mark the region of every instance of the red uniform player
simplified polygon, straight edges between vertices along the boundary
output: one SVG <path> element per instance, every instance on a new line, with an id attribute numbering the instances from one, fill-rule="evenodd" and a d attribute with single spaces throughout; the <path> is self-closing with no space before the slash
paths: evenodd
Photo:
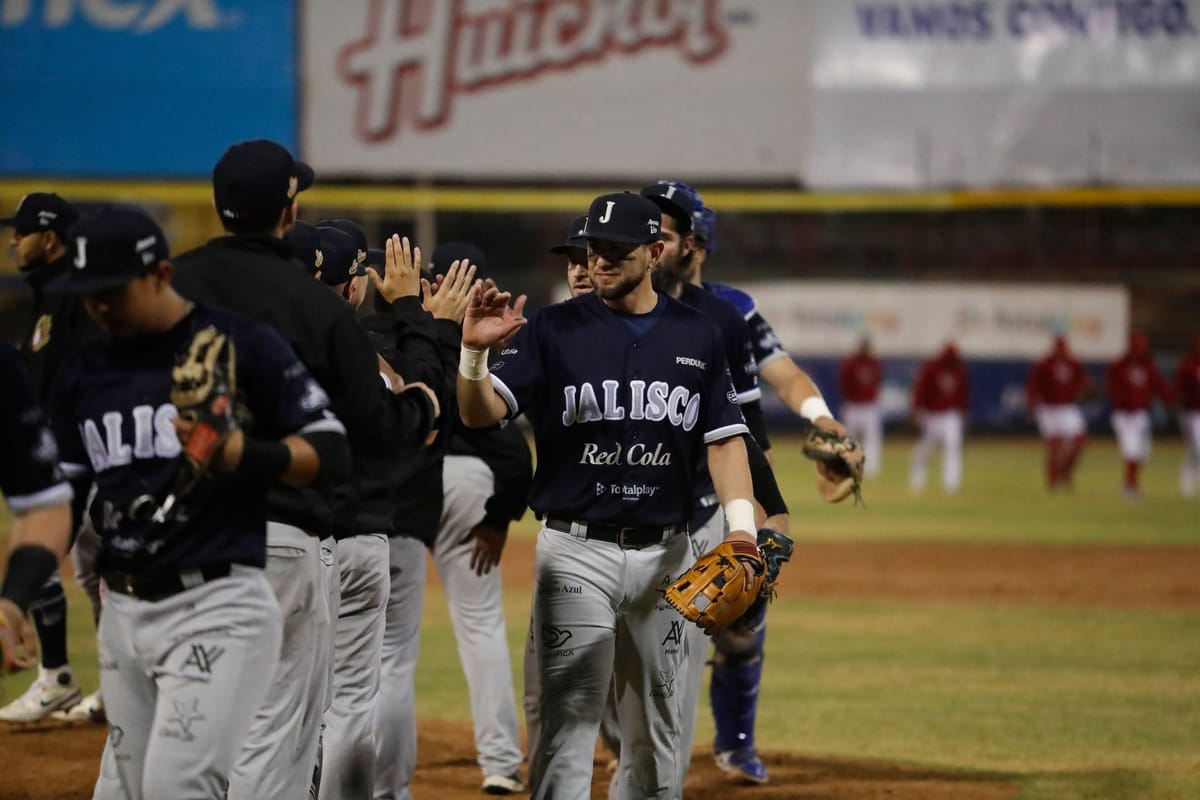
<path id="1" fill-rule="evenodd" d="M 912 403 L 914 418 L 922 431 L 914 450 L 910 471 L 910 490 L 917 491 L 923 489 L 926 478 L 928 457 L 937 446 L 942 448 L 942 481 L 945 492 L 957 492 L 962 483 L 962 442 L 964 418 L 969 402 L 969 383 L 965 366 L 954 345 L 948 343 L 939 355 L 921 366 L 914 386 Z"/>
<path id="2" fill-rule="evenodd" d="M 882 413 L 879 401 L 879 393 L 882 381 L 882 364 L 872 351 L 869 338 L 864 337 L 858 349 L 840 365 L 839 384 L 842 400 L 841 417 L 848 432 L 862 442 L 865 454 L 865 472 L 868 477 L 880 474 L 882 451 Z"/>
<path id="3" fill-rule="evenodd" d="M 1086 439 L 1086 425 L 1080 405 L 1081 399 L 1094 388 L 1092 380 L 1080 362 L 1070 353 L 1066 338 L 1062 335 L 1055 337 L 1051 352 L 1033 365 L 1026 387 L 1028 407 L 1035 416 L 1040 434 L 1046 445 L 1046 473 L 1047 487 L 1051 490 L 1061 487 L 1069 488 L 1072 483 L 1072 474 Z"/>
<path id="4" fill-rule="evenodd" d="M 1107 385 L 1112 411 L 1111 419 L 1121 456 L 1124 462 L 1124 491 L 1127 498 L 1136 499 L 1139 493 L 1138 476 L 1141 464 L 1149 457 L 1151 442 L 1151 420 L 1149 410 L 1155 398 L 1168 402 L 1169 391 L 1154 363 L 1147 336 L 1136 332 L 1131 335 L 1129 349 L 1121 358 L 1109 365 L 1107 376 Z"/>
<path id="5" fill-rule="evenodd" d="M 1186 451 L 1180 474 L 1180 488 L 1184 497 L 1195 497 L 1196 485 L 1200 475 L 1200 333 L 1196 333 L 1190 348 L 1178 364 L 1173 381 L 1173 392 L 1178 408 L 1180 424 L 1185 443 Z"/>

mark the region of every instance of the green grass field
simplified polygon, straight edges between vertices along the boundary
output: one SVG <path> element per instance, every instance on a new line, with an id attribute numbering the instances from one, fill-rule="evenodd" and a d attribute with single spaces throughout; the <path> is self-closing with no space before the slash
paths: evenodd
<path id="1" fill-rule="evenodd" d="M 1200 609 L 1163 611 L 798 598 L 783 596 L 773 605 L 758 734 L 760 748 L 812 755 L 883 760 L 969 772 L 1015 782 L 1027 800 L 1081 800 L 1085 798 L 1200 798 Z M 1145 496 L 1140 503 L 1127 503 L 1118 493 L 1119 463 L 1111 442 L 1096 441 L 1085 454 L 1074 494 L 1048 496 L 1041 487 L 1039 450 L 1032 440 L 968 442 L 963 493 L 946 498 L 934 488 L 914 497 L 906 489 L 908 441 L 897 441 L 886 450 L 884 476 L 866 487 L 866 509 L 819 504 L 811 488 L 811 468 L 795 455 L 795 445 L 781 436 L 776 444 L 778 466 L 793 512 L 795 537 L 831 541 L 925 541 L 1200 545 L 1200 501 L 1180 499 L 1176 477 L 1182 451 L 1176 442 L 1160 441 L 1144 474 Z M 426 601 L 417 692 L 420 715 L 468 722 L 469 708 L 444 598 L 432 587 Z M 84 597 L 72 586 L 72 657 L 85 688 L 96 686 L 93 633 Z M 530 594 L 514 588 L 505 598 L 517 691 Z M 698 744 L 712 736 L 711 718 L 702 708 Z M 513 536 L 532 537 L 536 526 L 526 518 Z M 528 576 L 508 576 L 514 587 L 528 583 Z M 24 687 L 9 680 L 9 698 Z"/>

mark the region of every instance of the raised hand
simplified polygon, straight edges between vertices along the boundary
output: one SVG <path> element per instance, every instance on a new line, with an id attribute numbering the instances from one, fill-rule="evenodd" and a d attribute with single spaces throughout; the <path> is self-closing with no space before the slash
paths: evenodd
<path id="1" fill-rule="evenodd" d="M 464 260 L 455 260 L 451 264 L 445 276 L 438 276 L 432 284 L 422 277 L 421 286 L 425 297 L 424 307 L 434 318 L 452 320 L 461 325 L 466 312 L 477 267 Z"/>
<path id="2" fill-rule="evenodd" d="M 509 340 L 528 321 L 522 314 L 527 297 L 523 295 L 519 297 L 513 307 L 508 306 L 512 296 L 510 292 L 502 292 L 493 283 L 477 283 L 472 286 L 463 325 L 462 342 L 465 346 L 480 349 L 493 347 Z"/>
<path id="3" fill-rule="evenodd" d="M 421 251 L 419 247 L 413 248 L 408 238 L 393 234 L 385 243 L 385 275 L 380 276 L 374 268 L 368 267 L 367 271 L 377 291 L 390 303 L 402 297 L 417 296 L 420 290 Z"/>

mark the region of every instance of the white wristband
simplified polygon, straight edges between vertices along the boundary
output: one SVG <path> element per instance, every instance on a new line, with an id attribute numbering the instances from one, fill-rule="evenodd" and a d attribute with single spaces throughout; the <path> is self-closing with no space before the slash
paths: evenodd
<path id="1" fill-rule="evenodd" d="M 753 533 L 757 528 L 755 521 L 755 512 L 754 505 L 750 500 L 739 498 L 731 501 L 724 505 L 724 510 L 728 526 L 731 531 L 741 530 Z"/>
<path id="2" fill-rule="evenodd" d="M 469 347 L 461 344 L 460 354 L 459 373 L 468 380 L 477 381 L 483 380 L 489 373 L 487 361 L 488 348 L 478 349 Z"/>
<path id="3" fill-rule="evenodd" d="M 806 398 L 801 404 L 800 409 L 800 416 L 810 421 L 814 421 L 821 417 L 828 417 L 832 419 L 833 415 L 821 394 Z"/>

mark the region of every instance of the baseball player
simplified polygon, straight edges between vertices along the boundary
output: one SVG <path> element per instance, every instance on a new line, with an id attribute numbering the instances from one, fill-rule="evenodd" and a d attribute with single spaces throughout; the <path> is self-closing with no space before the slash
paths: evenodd
<path id="1" fill-rule="evenodd" d="M 615 673 L 622 750 L 617 789 L 620 797 L 667 798 L 677 794 L 682 652 L 682 622 L 659 593 L 694 560 L 685 525 L 691 513 L 696 463 L 706 445 L 709 468 L 729 520 L 730 540 L 754 541 L 754 505 L 742 434 L 746 433 L 716 327 L 689 307 L 655 292 L 649 279 L 662 254 L 661 215 L 655 203 L 632 193 L 601 195 L 590 206 L 586 228 L 593 293 L 542 310 L 530 323 L 508 306 L 510 296 L 491 287 L 474 295 L 465 320 L 458 386 L 459 411 L 466 426 L 484 427 L 520 413 L 529 413 L 539 456 L 529 505 L 544 519 L 538 542 L 534 611 L 541 690 L 539 706 L 542 728 L 531 766 L 533 797 L 582 798 L 590 795 L 591 763 L 604 698 Z M 519 331 L 489 375 L 486 350 Z"/>
<path id="2" fill-rule="evenodd" d="M 335 412 L 345 425 L 352 452 L 387 453 L 423 442 L 437 419 L 434 402 L 422 389 L 392 393 L 381 376 L 379 360 L 351 306 L 304 272 L 284 238 L 298 215 L 298 194 L 313 184 L 314 171 L 274 141 L 254 140 L 232 145 L 213 168 L 214 204 L 227 234 L 177 258 L 177 285 L 184 297 L 226 308 L 272 326 L 293 348 L 303 363 L 329 395 Z M 339 581 L 334 533 L 351 519 L 347 510 L 358 487 L 342 487 L 336 492 L 276 485 L 268 497 L 268 556 L 266 573 L 285 616 L 284 634 L 277 674 L 248 734 L 245 747 L 231 778 L 230 798 L 302 797 L 316 778 L 321 720 L 329 702 Z"/>
<path id="3" fill-rule="evenodd" d="M 67 231 L 79 216 L 74 206 L 55 193 L 30 193 L 22 198 L 12 216 L 0 220 L 0 224 L 13 226 L 12 247 L 18 267 L 28 282 L 33 298 L 33 323 L 20 344 L 35 390 L 35 400 L 44 405 L 52 380 L 67 353 L 98 333 L 77 298 L 60 296 L 44 292 L 45 285 L 69 269 L 66 254 Z M 35 722 L 55 713 L 70 713 L 73 718 L 103 717 L 103 702 L 99 691 L 83 699 L 69 663 L 67 649 L 67 604 L 57 564 L 36 601 L 31 606 L 41 648 L 39 675 L 27 691 L 0 710 L 0 722 Z M 94 618 L 98 619 L 100 607 L 93 571 L 88 564 L 78 563 L 77 577 L 92 599 Z M 89 540 L 80 545 L 80 553 L 89 552 Z"/>
<path id="4" fill-rule="evenodd" d="M 1197 482 L 1200 478 L 1200 332 L 1192 340 L 1190 349 L 1179 362 L 1173 380 L 1173 393 L 1178 409 L 1181 430 L 1183 434 L 1186 452 L 1180 470 L 1180 490 L 1184 497 L 1196 497 Z"/>
<path id="5" fill-rule="evenodd" d="M 388 485 L 404 488 L 394 496 L 394 534 L 389 540 L 389 571 L 390 587 L 383 634 L 381 685 L 376 714 L 376 746 L 378 754 L 374 797 L 383 800 L 409 800 L 412 796 L 408 786 L 416 766 L 417 748 L 415 697 L 415 673 L 419 650 L 419 634 L 425 583 L 426 547 L 432 548 L 442 510 L 442 465 L 449 443 L 444 420 L 439 434 L 430 445 L 408 457 L 395 460 L 385 474 Z M 451 404 L 460 346 L 458 322 L 465 310 L 474 271 L 469 264 L 452 263 L 442 282 L 420 279 L 425 292 L 424 309 L 429 314 L 441 359 L 437 371 L 444 377 L 438 393 Z M 363 323 L 380 354 L 399 374 L 435 380 L 430 369 L 399 350 L 393 328 L 392 310 L 380 294 L 372 290 L 371 306 L 375 312 L 363 318 Z M 368 250 L 368 262 L 376 272 L 384 272 L 385 264 L 375 251 Z M 412 250 L 414 263 L 420 267 L 420 248 Z"/>
<path id="6" fill-rule="evenodd" d="M 1150 457 L 1152 429 L 1150 408 L 1156 398 L 1164 402 L 1169 402 L 1169 390 L 1155 366 L 1147 337 L 1143 333 L 1135 332 L 1131 334 L 1128 350 L 1121 358 L 1109 365 L 1107 372 L 1107 386 L 1111 408 L 1111 423 L 1117 438 L 1119 452 L 1124 463 L 1123 494 L 1128 500 L 1136 500 L 1140 497 L 1139 478 L 1140 466 Z"/>
<path id="7" fill-rule="evenodd" d="M 524 759 L 520 744 L 511 671 L 495 668 L 510 661 L 503 607 L 499 563 L 510 523 L 523 515 L 533 467 L 525 436 L 516 425 L 474 431 L 455 424 L 450 429 L 450 449 L 443 462 L 443 499 L 440 525 L 430 553 L 444 587 L 469 692 L 478 762 L 483 775 L 482 790 L 487 794 L 504 795 L 525 791 L 518 770 Z M 475 245 L 465 242 L 443 242 L 435 249 L 430 266 L 435 271 L 457 263 L 475 265 L 479 276 L 486 272 L 486 257 Z"/>
<path id="8" fill-rule="evenodd" d="M 878 476 L 881 470 L 883 433 L 882 410 L 879 401 L 879 393 L 882 382 L 882 364 L 873 352 L 869 337 L 864 336 L 855 352 L 839 366 L 839 387 L 842 399 L 842 419 L 848 432 L 863 443 L 865 454 L 865 475 Z"/>
<path id="9" fill-rule="evenodd" d="M 67 549 L 70 537 L 72 491 L 60 468 L 57 444 L 45 415 L 36 401 L 34 386 L 18 352 L 6 343 L 0 341 L 0 384 L 6 388 L 0 396 L 0 488 L 13 515 L 9 556 L 0 587 L 0 645 L 0 673 L 33 666 L 35 642 L 27 618 L 30 607 L 36 602 L 46 581 Z"/>
<path id="10" fill-rule="evenodd" d="M 72 270 L 49 286 L 51 290 L 83 294 L 86 308 L 108 338 L 73 353 L 57 377 L 51 401 L 66 472 L 81 484 L 95 483 L 89 515 L 103 542 L 99 565 L 107 593 L 98 649 L 110 727 L 105 768 L 114 770 L 126 798 L 191 797 L 223 798 L 242 741 L 275 673 L 283 625 L 280 609 L 262 571 L 265 559 L 266 493 L 275 480 L 301 486 L 343 478 L 348 467 L 343 425 L 331 414 L 325 393 L 286 345 L 271 329 L 189 301 L 174 291 L 165 235 L 151 218 L 137 209 L 112 208 L 81 220 L 71 232 Z M 175 390 L 181 383 L 205 394 L 197 402 L 216 422 L 179 417 Z M 109 784 L 102 778 L 96 795 L 107 798 Z"/>
<path id="11" fill-rule="evenodd" d="M 385 454 L 354 453 L 358 490 L 349 527 L 336 533 L 340 585 L 331 704 L 325 712 L 319 797 L 328 798 L 359 797 L 376 782 L 375 709 L 379 687 L 382 639 L 389 585 L 387 541 L 393 530 L 393 495 L 406 487 L 392 485 L 386 479 L 393 460 L 413 456 L 412 450 Z M 408 241 L 394 237 L 387 242 L 386 267 L 375 274 L 385 275 L 374 288 L 389 306 L 392 324 L 388 332 L 396 346 L 411 356 L 438 366 L 433 377 L 441 379 L 441 364 L 435 340 L 421 321 L 427 315 L 419 304 L 419 276 Z M 322 262 L 317 272 L 321 281 L 335 290 L 356 310 L 365 302 L 369 280 L 365 231 L 351 220 L 333 220 L 317 227 Z M 403 342 L 398 341 L 396 323 L 404 324 Z M 409 381 L 403 385 L 427 387 L 424 383 Z"/>
<path id="12" fill-rule="evenodd" d="M 763 665 L 766 628 L 765 623 L 755 629 L 752 638 L 725 633 L 714 638 L 715 649 L 710 695 L 715 727 L 714 760 L 723 773 L 739 780 L 759 784 L 769 781 L 768 771 L 757 752 L 754 732 Z M 769 322 L 762 316 L 751 296 L 735 287 L 702 281 L 702 269 L 707 257 L 716 248 L 716 213 L 704 204 L 701 196 L 689 185 L 677 181 L 672 184 L 693 202 L 693 236 L 695 247 L 685 272 L 686 279 L 731 304 L 741 312 L 750 327 L 752 349 L 758 372 L 792 411 L 821 428 L 843 436 L 847 432 L 833 416 L 815 383 L 787 354 Z M 765 452 L 771 449 L 764 432 L 757 435 Z M 779 511 L 786 509 L 780 498 Z M 762 482 L 756 480 L 756 491 Z"/>
<path id="13" fill-rule="evenodd" d="M 1040 435 L 1045 444 L 1046 458 L 1045 465 L 1047 489 L 1053 492 L 1059 488 L 1070 489 L 1073 484 L 1073 472 L 1086 441 L 1086 424 L 1080 404 L 1083 397 L 1094 389 L 1093 381 L 1081 364 L 1071 353 L 1065 336 L 1054 337 L 1051 352 L 1035 363 L 1028 378 L 1026 390 L 1027 405 L 1035 417 Z"/>
<path id="14" fill-rule="evenodd" d="M 912 491 L 920 491 L 924 488 L 927 476 L 928 459 L 933 450 L 940 447 L 942 451 L 942 485 L 945 492 L 954 493 L 960 489 L 962 480 L 962 447 L 964 420 L 969 403 L 969 384 L 966 370 L 955 346 L 948 342 L 937 357 L 921 364 L 912 391 L 912 414 L 920 430 L 911 461 L 909 486 Z"/>

